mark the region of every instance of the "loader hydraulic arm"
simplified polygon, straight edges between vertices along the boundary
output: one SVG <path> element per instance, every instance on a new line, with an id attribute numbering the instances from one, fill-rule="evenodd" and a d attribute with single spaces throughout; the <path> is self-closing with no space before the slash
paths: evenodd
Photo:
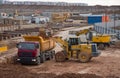
<path id="1" fill-rule="evenodd" d="M 86 34 L 91 30 L 87 29 L 83 29 L 85 30 L 81 30 L 78 32 L 76 32 L 76 36 L 83 35 L 81 34 Z"/>
<path id="2" fill-rule="evenodd" d="M 90 29 L 79 30 L 81 31 L 76 32 L 76 36 L 83 35 L 81 34 L 86 34 L 93 30 L 93 28 L 88 28 Z"/>
<path id="3" fill-rule="evenodd" d="M 60 37 L 53 37 L 53 41 L 54 40 L 58 43 L 59 43 L 61 47 L 65 49 L 67 52 L 68 50 L 68 42 L 64 40 Z"/>

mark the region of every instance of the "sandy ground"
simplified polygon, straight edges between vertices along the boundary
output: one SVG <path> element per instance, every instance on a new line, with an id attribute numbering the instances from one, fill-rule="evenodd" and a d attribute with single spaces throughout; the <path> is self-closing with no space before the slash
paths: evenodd
<path id="1" fill-rule="evenodd" d="M 119 62 L 120 56 L 120 49 L 113 49 L 109 48 L 105 51 L 102 51 L 102 54 L 98 57 L 94 58 L 88 63 L 79 63 L 79 61 L 75 60 L 71 60 L 64 62 L 61 63 L 55 62 L 55 60 L 48 61 L 43 64 L 36 66 L 24 66 L 32 72 L 41 73 L 53 73 L 59 75 L 59 74 L 70 73 L 78 73 L 82 74 L 85 73 L 94 74 L 102 76 L 116 76 L 120 77 L 120 60 Z"/>
<path id="2" fill-rule="evenodd" d="M 24 66 L 27 68 L 30 70 L 32 71 L 30 72 L 43 73 L 53 73 L 59 75 L 59 74 L 70 73 L 78 73 L 82 74 L 85 73 L 96 74 L 102 76 L 110 76 L 108 75 L 113 76 L 111 75 L 119 76 L 120 78 L 120 66 L 119 68 L 120 63 L 119 58 L 120 60 L 120 53 L 119 49 L 113 48 L 112 47 L 107 49 L 104 51 L 100 51 L 103 53 L 98 57 L 94 58 L 88 63 L 79 63 L 79 61 L 75 60 L 70 60 L 65 62 L 59 63 L 55 62 L 55 60 L 48 61 L 43 64 L 42 64 L 38 66 Z M 59 32 L 58 35 L 55 36 L 61 36 L 65 39 L 68 35 L 68 32 L 71 30 L 78 30 L 88 28 L 90 27 L 83 27 L 81 28 L 72 28 L 68 29 L 70 28 L 62 29 L 66 31 Z M 61 50 L 60 46 L 57 45 L 56 49 L 55 47 L 56 52 L 60 51 Z"/>
<path id="3" fill-rule="evenodd" d="M 41 64 L 36 66 L 37 65 L 30 65 L 10 64 L 0 64 L 0 77 L 3 78 L 16 78 L 14 77 L 21 78 L 101 78 L 100 76 L 104 77 L 105 78 L 119 78 L 120 76 L 120 51 L 119 47 L 115 48 L 116 47 L 112 47 L 110 48 L 105 49 L 107 50 L 100 51 L 102 52 L 100 56 L 92 59 L 90 62 L 86 63 L 81 63 L 77 60 L 71 60 L 63 62 L 55 62 L 55 60 L 54 59 Z M 14 48 L 10 50 L 9 49 L 9 53 L 1 55 L 0 58 L 0 60 L 2 60 L 1 58 L 8 57 L 16 54 L 14 53 L 18 51 L 16 50 L 18 49 Z M 68 33 L 68 31 L 63 31 L 58 34 L 64 37 L 66 37 Z M 59 49 L 61 48 L 57 45 L 58 46 L 54 49 L 57 51 L 61 50 Z M 119 44 L 115 46 L 120 46 L 120 44 Z M 68 30 L 67 28 L 66 30 Z M 11 75 L 12 74 L 14 75 Z"/>

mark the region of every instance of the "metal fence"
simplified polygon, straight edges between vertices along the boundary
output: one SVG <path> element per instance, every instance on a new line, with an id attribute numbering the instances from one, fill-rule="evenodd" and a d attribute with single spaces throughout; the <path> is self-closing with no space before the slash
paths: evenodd
<path id="1" fill-rule="evenodd" d="M 117 23 L 113 25 L 113 23 L 114 22 L 110 22 L 106 25 L 111 25 L 109 26 L 105 26 L 105 23 L 96 23 L 94 26 L 95 31 L 97 31 L 99 33 L 104 34 L 102 33 L 109 34 L 116 34 L 118 39 L 120 39 L 120 30 L 115 29 L 111 28 L 115 26 L 114 25 L 117 25 L 114 27 L 119 26 L 120 26 L 120 20 L 119 20 L 114 23 Z"/>
<path id="2" fill-rule="evenodd" d="M 105 22 L 99 23 L 95 23 L 95 25 L 100 26 L 111 28 L 109 27 L 115 27 L 120 26 L 120 20 L 115 20 L 117 21 L 111 20 L 111 22 Z"/>

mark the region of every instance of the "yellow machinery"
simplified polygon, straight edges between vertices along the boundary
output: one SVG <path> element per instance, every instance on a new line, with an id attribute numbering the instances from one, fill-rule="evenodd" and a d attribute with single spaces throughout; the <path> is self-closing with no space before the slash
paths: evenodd
<path id="1" fill-rule="evenodd" d="M 53 49 L 55 46 L 55 42 L 50 38 L 45 40 L 40 36 L 23 36 L 23 38 L 24 38 L 26 42 L 37 42 L 35 41 L 39 42 L 40 47 L 40 51 L 44 52 L 44 51 Z"/>
<path id="2" fill-rule="evenodd" d="M 68 40 L 64 40 L 60 37 L 55 37 L 53 38 L 56 42 L 60 44 L 63 49 L 63 51 L 57 52 L 55 55 L 55 59 L 57 62 L 61 62 L 66 60 L 67 59 L 73 59 L 71 58 L 76 59 L 83 63 L 90 61 L 90 60 L 92 57 L 96 57 L 100 55 L 100 53 L 97 49 L 97 48 L 96 44 L 82 43 L 80 39 L 80 37 L 76 37 L 78 36 L 74 37 L 69 37 L 69 39 Z"/>
<path id="3" fill-rule="evenodd" d="M 52 16 L 52 22 L 59 23 L 64 22 L 68 17 L 69 19 L 70 14 L 68 13 L 53 13 Z"/>
<path id="4" fill-rule="evenodd" d="M 110 45 L 112 42 L 111 36 L 107 34 L 98 34 L 94 31 L 93 31 L 90 29 L 85 29 L 83 30 L 82 30 L 78 32 L 76 32 L 77 37 L 78 36 L 82 34 L 86 34 L 87 38 L 87 40 L 91 41 L 92 42 L 97 44 L 98 48 L 99 49 L 103 50 L 104 49 L 109 46 L 110 46 Z"/>
<path id="5" fill-rule="evenodd" d="M 8 50 L 8 47 L 6 46 L 0 46 L 0 53 L 4 52 Z"/>

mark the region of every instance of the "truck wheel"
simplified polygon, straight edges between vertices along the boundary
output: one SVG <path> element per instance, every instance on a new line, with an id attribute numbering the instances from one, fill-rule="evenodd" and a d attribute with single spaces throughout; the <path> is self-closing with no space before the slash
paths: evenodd
<path id="1" fill-rule="evenodd" d="M 55 51 L 53 50 L 51 54 L 52 60 L 55 54 Z"/>
<path id="2" fill-rule="evenodd" d="M 89 61 L 90 59 L 90 55 L 86 52 L 81 52 L 78 56 L 79 61 L 83 63 L 85 63 Z"/>
<path id="3" fill-rule="evenodd" d="M 53 59 L 53 55 L 54 56 L 52 52 L 51 53 L 51 59 Z"/>
<path id="4" fill-rule="evenodd" d="M 112 45 L 109 44 L 105 44 L 106 48 L 108 48 Z"/>
<path id="5" fill-rule="evenodd" d="M 55 54 L 55 58 L 56 62 L 61 62 L 65 61 L 65 56 L 63 52 L 59 52 Z"/>
<path id="6" fill-rule="evenodd" d="M 36 65 L 39 65 L 40 63 L 40 57 L 37 57 L 36 60 Z"/>
<path id="7" fill-rule="evenodd" d="M 98 49 L 101 50 L 105 50 L 105 48 L 104 44 L 98 44 Z"/>
<path id="8" fill-rule="evenodd" d="M 46 61 L 45 54 L 42 54 L 41 59 L 41 63 L 44 63 Z"/>
<path id="9" fill-rule="evenodd" d="M 51 60 L 52 56 L 51 58 L 52 53 L 50 51 L 48 54 L 47 60 Z"/>

